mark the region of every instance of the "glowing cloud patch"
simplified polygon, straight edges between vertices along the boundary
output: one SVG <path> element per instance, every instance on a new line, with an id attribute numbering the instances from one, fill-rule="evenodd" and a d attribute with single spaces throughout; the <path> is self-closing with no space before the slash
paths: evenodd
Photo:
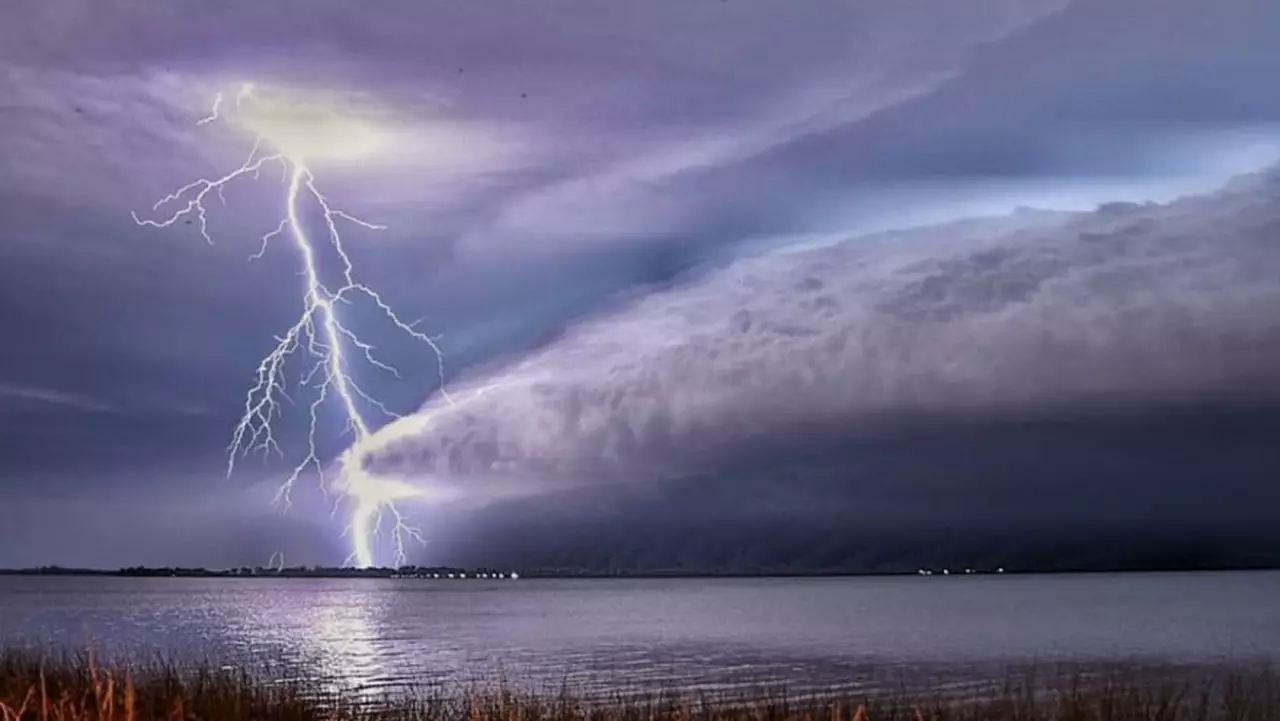
<path id="1" fill-rule="evenodd" d="M 349 160 L 370 156 L 392 145 L 387 132 L 367 120 L 342 113 L 317 98 L 292 96 L 275 92 L 265 92 L 248 83 L 237 94 L 235 112 L 230 118 L 233 124 L 248 131 L 288 158 L 314 160 Z"/>

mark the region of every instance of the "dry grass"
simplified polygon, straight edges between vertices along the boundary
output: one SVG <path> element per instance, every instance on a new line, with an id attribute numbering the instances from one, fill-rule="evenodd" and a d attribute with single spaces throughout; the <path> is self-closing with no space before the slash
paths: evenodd
<path id="1" fill-rule="evenodd" d="M 1134 718 L 1149 721 L 1280 721 L 1280 683 L 1270 671 L 1229 675 L 1204 675 L 1186 681 L 1133 673 L 1076 677 L 1046 685 L 1027 680 L 1010 681 L 966 700 L 929 694 L 914 696 L 905 691 L 863 698 L 848 692 L 837 698 L 791 698 L 778 694 L 712 698 L 661 694 L 619 697 L 611 702 L 588 702 L 566 690 L 553 694 L 516 693 L 503 684 L 447 692 L 429 689 L 371 702 L 328 694 L 305 682 L 270 683 L 244 671 L 225 670 L 213 663 L 184 668 L 161 660 L 108 670 L 87 654 L 49 658 L 28 652 L 0 651 L 0 721 L 319 721 L 456 721 L 882 721 L 1117 721 Z"/>

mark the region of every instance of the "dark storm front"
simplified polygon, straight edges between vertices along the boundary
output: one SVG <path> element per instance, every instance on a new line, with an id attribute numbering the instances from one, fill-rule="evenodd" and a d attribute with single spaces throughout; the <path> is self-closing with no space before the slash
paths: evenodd
<path id="1" fill-rule="evenodd" d="M 252 666 L 261 661 L 349 686 L 390 687 L 433 681 L 466 682 L 501 675 L 514 683 L 551 687 L 566 682 L 586 690 L 625 687 L 725 689 L 780 684 L 791 690 L 899 681 L 905 676 L 942 686 L 991 677 L 1007 666 L 1132 663 L 1247 664 L 1280 660 L 1280 572 L 892 578 L 452 581 L 369 579 L 254 579 L 0 578 L 0 639 L 11 644 L 94 650 L 105 656 L 167 654 L 176 658 Z"/>

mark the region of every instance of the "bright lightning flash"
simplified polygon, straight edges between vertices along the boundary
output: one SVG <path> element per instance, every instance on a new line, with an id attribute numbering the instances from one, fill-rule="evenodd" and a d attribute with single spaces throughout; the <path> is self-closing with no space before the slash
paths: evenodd
<path id="1" fill-rule="evenodd" d="M 419 531 L 407 523 L 396 501 L 424 497 L 424 490 L 400 481 L 377 477 L 360 469 L 358 452 L 372 430 L 360 409 L 362 402 L 393 420 L 397 416 L 359 387 L 347 367 L 350 350 L 375 367 L 399 377 L 398 370 L 375 357 L 373 346 L 362 340 L 339 319 L 338 307 L 362 299 L 370 302 L 402 332 L 429 347 L 435 355 L 443 394 L 443 355 L 434 339 L 402 320 L 373 288 L 355 279 L 353 264 L 343 245 L 339 224 L 345 222 L 370 230 L 385 229 L 335 208 L 317 187 L 315 178 L 304 159 L 318 154 L 351 155 L 354 149 L 333 140 L 355 138 L 362 152 L 376 135 L 351 121 L 311 109 L 307 112 L 281 112 L 268 106 L 240 118 L 241 124 L 254 132 L 255 140 L 246 160 L 236 169 L 218 178 L 200 178 L 161 199 L 151 210 L 178 206 L 175 212 L 157 221 L 132 215 L 138 225 L 165 228 L 194 213 L 205 241 L 213 243 L 208 231 L 205 202 L 213 192 L 221 198 L 226 185 L 250 175 L 256 180 L 264 166 L 279 163 L 287 179 L 283 216 L 276 228 L 262 237 L 262 246 L 250 259 L 261 257 L 272 239 L 285 234 L 292 240 L 301 261 L 304 280 L 302 313 L 296 323 L 280 336 L 274 349 L 260 362 L 228 448 L 228 476 L 234 471 L 236 459 L 254 451 L 281 453 L 272 429 L 272 420 L 281 413 L 281 400 L 289 400 L 284 375 L 286 362 L 298 352 L 311 362 L 301 382 L 317 392 L 309 407 L 308 452 L 279 487 L 275 502 L 288 506 L 295 483 L 305 471 L 314 467 L 323 482 L 324 470 L 317 448 L 318 409 L 329 399 L 336 399 L 356 440 L 339 461 L 339 477 L 335 487 L 350 500 L 351 516 L 345 532 L 353 547 L 346 563 L 366 567 L 374 565 L 374 541 L 389 527 L 395 566 L 405 563 L 407 540 L 423 541 Z M 321 278 L 315 245 L 299 215 L 303 199 L 311 200 L 322 214 L 328 243 L 341 263 L 338 282 L 328 286 Z M 242 85 L 234 101 L 237 110 L 258 100 L 253 84 Z M 197 122 L 200 126 L 222 119 L 223 96 L 216 95 L 210 115 Z M 277 151 L 263 154 L 264 145 Z"/>

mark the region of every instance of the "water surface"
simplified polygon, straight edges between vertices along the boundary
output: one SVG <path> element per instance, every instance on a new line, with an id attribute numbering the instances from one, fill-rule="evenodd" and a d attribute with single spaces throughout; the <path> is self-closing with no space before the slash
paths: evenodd
<path id="1" fill-rule="evenodd" d="M 1243 573 L 774 579 L 440 581 L 376 579 L 147 579 L 72 577 L 0 577 L 0 642 L 53 645 L 108 654 L 155 654 L 249 665 L 268 660 L 279 668 L 365 688 L 388 688 L 409 683 L 471 681 L 501 673 L 509 680 L 545 687 L 567 682 L 585 688 L 668 686 L 718 688 L 784 683 L 793 691 L 901 673 L 930 676 L 937 685 L 1016 664 L 1143 662 L 1190 664 L 1280 660 L 1280 572 Z"/>

